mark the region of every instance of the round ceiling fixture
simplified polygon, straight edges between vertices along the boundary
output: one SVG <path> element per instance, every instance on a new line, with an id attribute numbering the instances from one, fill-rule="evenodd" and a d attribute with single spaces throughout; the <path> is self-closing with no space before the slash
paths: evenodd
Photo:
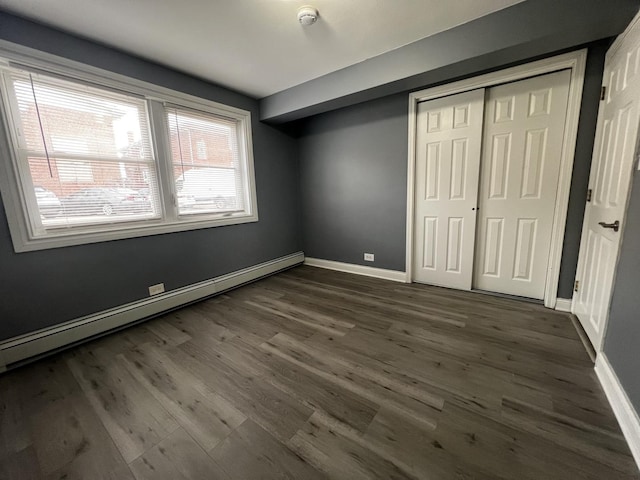
<path id="1" fill-rule="evenodd" d="M 312 25 L 317 21 L 318 17 L 318 11 L 314 7 L 310 6 L 303 6 L 298 9 L 298 13 L 297 17 L 299 22 L 304 26 Z"/>

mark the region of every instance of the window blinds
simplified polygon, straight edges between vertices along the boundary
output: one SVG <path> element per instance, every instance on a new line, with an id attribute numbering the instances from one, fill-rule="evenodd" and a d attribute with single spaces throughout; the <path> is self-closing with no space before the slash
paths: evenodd
<path id="1" fill-rule="evenodd" d="M 165 108 L 170 140 L 173 172 L 177 195 L 179 215 L 189 215 L 205 213 L 231 213 L 245 209 L 246 183 L 243 177 L 245 170 L 240 163 L 240 157 L 238 135 L 238 125 L 236 120 L 167 105 Z"/>
<path id="2" fill-rule="evenodd" d="M 9 77 L 15 100 L 12 112 L 17 130 L 18 160 L 30 175 L 35 195 L 35 204 L 30 207 L 38 210 L 42 226 L 45 230 L 88 225 L 125 222 L 158 217 L 160 210 L 157 170 L 151 143 L 145 99 L 30 72 L 11 71 Z"/>

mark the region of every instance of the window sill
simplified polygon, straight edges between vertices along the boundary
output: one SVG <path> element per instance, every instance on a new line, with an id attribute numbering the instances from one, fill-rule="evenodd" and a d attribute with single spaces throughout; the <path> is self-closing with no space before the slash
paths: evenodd
<path id="1" fill-rule="evenodd" d="M 79 232 L 51 233 L 46 236 L 38 237 L 29 237 L 23 230 L 22 235 L 12 235 L 15 253 L 57 248 L 125 239 L 202 229 L 258 222 L 257 214 L 202 220 L 183 220 L 172 223 L 156 223 L 144 225 L 137 224 L 127 227 L 110 230 L 103 230 L 95 232 Z"/>

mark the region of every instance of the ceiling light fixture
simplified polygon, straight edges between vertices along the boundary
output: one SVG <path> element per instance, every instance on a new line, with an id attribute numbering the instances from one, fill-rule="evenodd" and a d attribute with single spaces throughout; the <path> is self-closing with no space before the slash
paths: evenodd
<path id="1" fill-rule="evenodd" d="M 298 10 L 297 18 L 301 25 L 306 26 L 314 24 L 318 18 L 318 10 L 311 6 L 301 6 Z"/>

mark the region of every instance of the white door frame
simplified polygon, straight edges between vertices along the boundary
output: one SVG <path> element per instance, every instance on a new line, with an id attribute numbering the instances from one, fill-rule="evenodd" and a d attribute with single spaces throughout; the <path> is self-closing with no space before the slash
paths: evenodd
<path id="1" fill-rule="evenodd" d="M 568 53 L 455 82 L 411 93 L 409 96 L 408 159 L 407 193 L 406 252 L 406 282 L 410 283 L 412 279 L 413 251 L 415 165 L 416 145 L 416 124 L 417 106 L 419 102 L 473 90 L 524 79 L 565 69 L 571 69 L 568 104 L 555 209 L 549 258 L 549 265 L 547 270 L 544 303 L 547 308 L 556 308 L 559 276 L 574 158 L 587 54 L 587 50 L 583 49 Z"/>

